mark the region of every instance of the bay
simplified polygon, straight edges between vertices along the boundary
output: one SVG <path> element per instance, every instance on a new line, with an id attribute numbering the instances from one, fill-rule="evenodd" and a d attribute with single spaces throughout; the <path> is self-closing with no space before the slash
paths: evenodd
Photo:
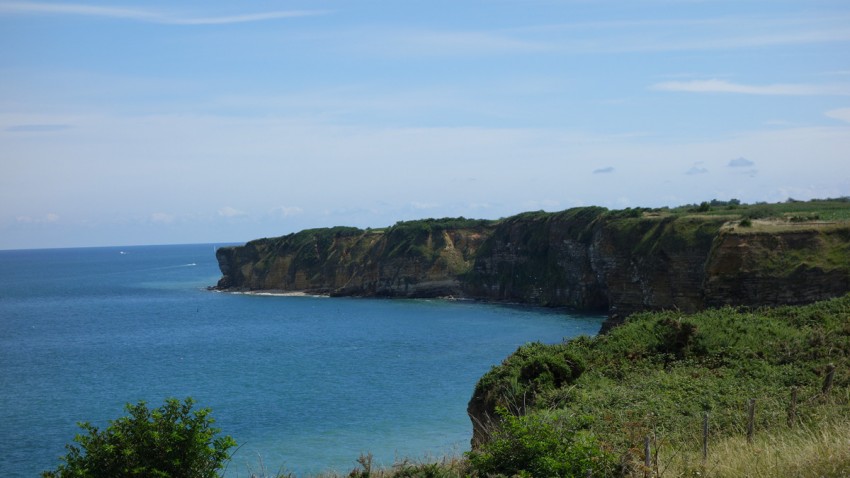
<path id="1" fill-rule="evenodd" d="M 551 310 L 456 301 L 264 296 L 216 293 L 205 290 L 219 278 L 213 244 L 11 251 L 0 251 L 0 451 L 0 476 L 30 477 L 57 466 L 65 447 L 79 430 L 76 422 L 87 421 L 101 427 L 124 414 L 124 405 L 142 400 L 156 408 L 168 397 L 193 397 L 200 407 L 210 407 L 217 426 L 241 444 L 227 469 L 228 477 L 248 477 L 263 465 L 271 472 L 286 470 L 300 476 L 331 470 L 347 473 L 361 453 L 373 453 L 376 463 L 388 466 L 400 458 L 425 459 L 468 451 L 471 427 L 465 408 L 478 378 L 522 344 L 530 341 L 557 342 L 567 337 L 596 334 L 603 318 Z"/>

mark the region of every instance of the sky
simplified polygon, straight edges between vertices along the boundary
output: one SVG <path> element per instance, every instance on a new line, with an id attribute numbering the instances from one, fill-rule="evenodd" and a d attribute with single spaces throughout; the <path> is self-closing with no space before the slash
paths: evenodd
<path id="1" fill-rule="evenodd" d="M 557 211 L 577 206 L 660 207 L 734 198 L 749 202 L 850 196 L 850 2 L 809 0 L 386 0 L 196 1 L 125 0 L 54 2 L 0 0 L 0 249 L 187 243 L 243 242 L 322 226 L 384 227 L 401 220 L 460 216 L 493 219 L 533 210 Z"/>

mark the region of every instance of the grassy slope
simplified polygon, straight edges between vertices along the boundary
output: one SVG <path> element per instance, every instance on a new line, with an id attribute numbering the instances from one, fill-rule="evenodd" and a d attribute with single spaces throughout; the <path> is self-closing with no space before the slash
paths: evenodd
<path id="1" fill-rule="evenodd" d="M 842 437 L 850 434 L 850 366 L 850 296 L 806 306 L 748 311 L 730 309 L 710 310 L 686 317 L 676 313 L 637 314 L 608 335 L 578 339 L 556 346 L 526 345 L 482 378 L 478 392 L 491 392 L 498 402 L 516 411 L 524 403 L 527 414 L 551 414 L 552 409 L 566 415 L 572 426 L 588 430 L 598 438 L 603 448 L 642 474 L 636 463 L 644 461 L 640 447 L 644 436 L 654 436 L 666 465 L 675 461 L 672 457 L 693 457 L 701 445 L 702 416 L 709 413 L 712 443 L 724 444 L 710 457 L 708 471 L 718 476 L 735 476 L 736 470 L 725 474 L 719 464 L 732 462 L 729 453 L 740 448 L 728 444 L 739 442 L 745 430 L 747 401 L 757 399 L 756 430 L 774 441 L 815 443 L 818 433 L 806 427 L 820 427 Z M 576 378 L 569 378 L 556 366 L 559 356 L 585 370 Z M 788 427 L 788 410 L 792 387 L 797 387 L 798 401 L 795 430 Z M 827 397 L 821 394 L 828 363 L 836 366 L 833 389 Z M 836 462 L 824 466 L 850 471 L 850 457 L 844 452 Z M 669 470 L 667 477 L 696 471 L 686 461 Z M 749 462 L 745 457 L 737 461 L 745 467 Z"/>

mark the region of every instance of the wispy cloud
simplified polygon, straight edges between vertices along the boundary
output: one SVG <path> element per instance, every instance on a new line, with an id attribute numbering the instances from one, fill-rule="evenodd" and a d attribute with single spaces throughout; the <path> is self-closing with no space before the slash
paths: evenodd
<path id="1" fill-rule="evenodd" d="M 434 202 L 424 202 L 414 201 L 410 203 L 411 207 L 416 210 L 422 210 L 433 209 L 439 207 L 439 204 Z"/>
<path id="2" fill-rule="evenodd" d="M 820 95 L 845 96 L 850 96 L 850 84 L 785 84 L 749 85 L 729 82 L 724 80 L 711 79 L 709 80 L 675 81 L 657 83 L 651 86 L 651 89 L 663 91 L 702 93 L 724 93 L 758 95 L 801 96 L 816 96 Z"/>
<path id="3" fill-rule="evenodd" d="M 110 7 L 82 4 L 68 4 L 37 2 L 5 2 L 0 4 L 0 15 L 16 14 L 21 15 L 68 15 L 89 16 L 131 20 L 161 24 L 184 25 L 214 25 L 265 21 L 278 19 L 319 15 L 328 13 L 327 11 L 309 10 L 274 11 L 246 14 L 238 14 L 226 16 L 210 17 L 181 16 L 159 11 L 143 9 Z"/>
<path id="4" fill-rule="evenodd" d="M 597 21 L 528 26 L 504 30 L 514 34 L 547 38 L 552 47 L 562 51 L 577 53 L 654 52 L 723 50 L 845 42 L 850 41 L 850 32 L 841 24 L 848 19 L 846 15 L 832 15 L 791 16 L 779 15 L 723 16 L 711 18 L 676 18 Z"/>
<path id="5" fill-rule="evenodd" d="M 21 216 L 16 216 L 16 222 L 26 224 L 44 224 L 55 223 L 59 221 L 60 217 L 57 213 L 48 213 L 41 217 Z"/>
<path id="6" fill-rule="evenodd" d="M 298 215 L 303 214 L 304 210 L 300 207 L 294 206 L 278 206 L 270 210 L 270 214 L 274 216 L 284 218 Z"/>
<path id="7" fill-rule="evenodd" d="M 752 161 L 742 157 L 734 159 L 730 160 L 728 164 L 728 167 L 738 168 L 743 167 L 750 167 L 756 164 Z"/>
<path id="8" fill-rule="evenodd" d="M 523 38 L 502 32 L 467 30 L 372 28 L 366 30 L 358 28 L 334 34 L 341 34 L 346 45 L 356 51 L 388 55 L 453 56 L 476 55 L 526 54 L 554 50 L 550 42 Z"/>
<path id="9" fill-rule="evenodd" d="M 826 116 L 831 118 L 850 123 L 850 108 L 840 108 L 838 109 L 830 110 L 825 113 Z"/>
<path id="10" fill-rule="evenodd" d="M 24 132 L 29 133 L 36 132 L 52 132 L 65 130 L 71 128 L 71 125 L 67 124 L 21 124 L 7 127 L 4 131 L 11 132 Z"/>
<path id="11" fill-rule="evenodd" d="M 247 213 L 229 206 L 227 206 L 218 210 L 218 215 L 222 217 L 236 217 L 243 216 L 247 215 Z"/>
<path id="12" fill-rule="evenodd" d="M 166 224 L 170 224 L 174 222 L 176 218 L 173 214 L 164 213 L 160 212 L 155 212 L 150 215 L 150 221 L 155 223 Z"/>
<path id="13" fill-rule="evenodd" d="M 599 168 L 594 170 L 592 174 L 605 174 L 614 172 L 615 168 L 611 166 L 606 166 L 608 167 Z"/>

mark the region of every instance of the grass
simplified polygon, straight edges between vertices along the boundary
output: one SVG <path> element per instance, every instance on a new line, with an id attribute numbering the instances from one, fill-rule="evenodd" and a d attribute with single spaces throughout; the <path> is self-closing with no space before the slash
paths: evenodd
<path id="1" fill-rule="evenodd" d="M 781 203 L 764 203 L 710 206 L 708 210 L 700 210 L 699 205 L 686 205 L 671 209 L 651 210 L 675 215 L 692 214 L 704 216 L 728 216 L 733 219 L 749 218 L 754 219 L 776 218 L 788 221 L 850 221 L 850 197 L 827 199 L 813 199 L 809 201 L 798 201 L 791 199 Z"/>
<path id="2" fill-rule="evenodd" d="M 464 457 L 452 456 L 428 460 L 417 460 L 403 459 L 388 468 L 372 467 L 372 454 L 363 454 L 355 461 L 359 464 L 347 473 L 328 472 L 312 475 L 306 478 L 464 478 L 469 477 L 471 472 L 468 461 Z M 252 472 L 246 478 L 295 478 L 294 474 L 284 471 L 270 473 L 260 458 L 260 464 L 257 472 Z"/>
<path id="3" fill-rule="evenodd" d="M 655 468 L 655 476 L 698 476 L 710 478 L 728 478 L 749 477 L 753 478 L 794 477 L 800 478 L 845 477 L 850 475 L 850 420 L 843 419 L 795 429 L 757 433 L 750 444 L 744 436 L 729 437 L 711 445 L 708 459 L 703 463 L 701 452 L 666 449 L 659 452 L 659 463 Z"/>

